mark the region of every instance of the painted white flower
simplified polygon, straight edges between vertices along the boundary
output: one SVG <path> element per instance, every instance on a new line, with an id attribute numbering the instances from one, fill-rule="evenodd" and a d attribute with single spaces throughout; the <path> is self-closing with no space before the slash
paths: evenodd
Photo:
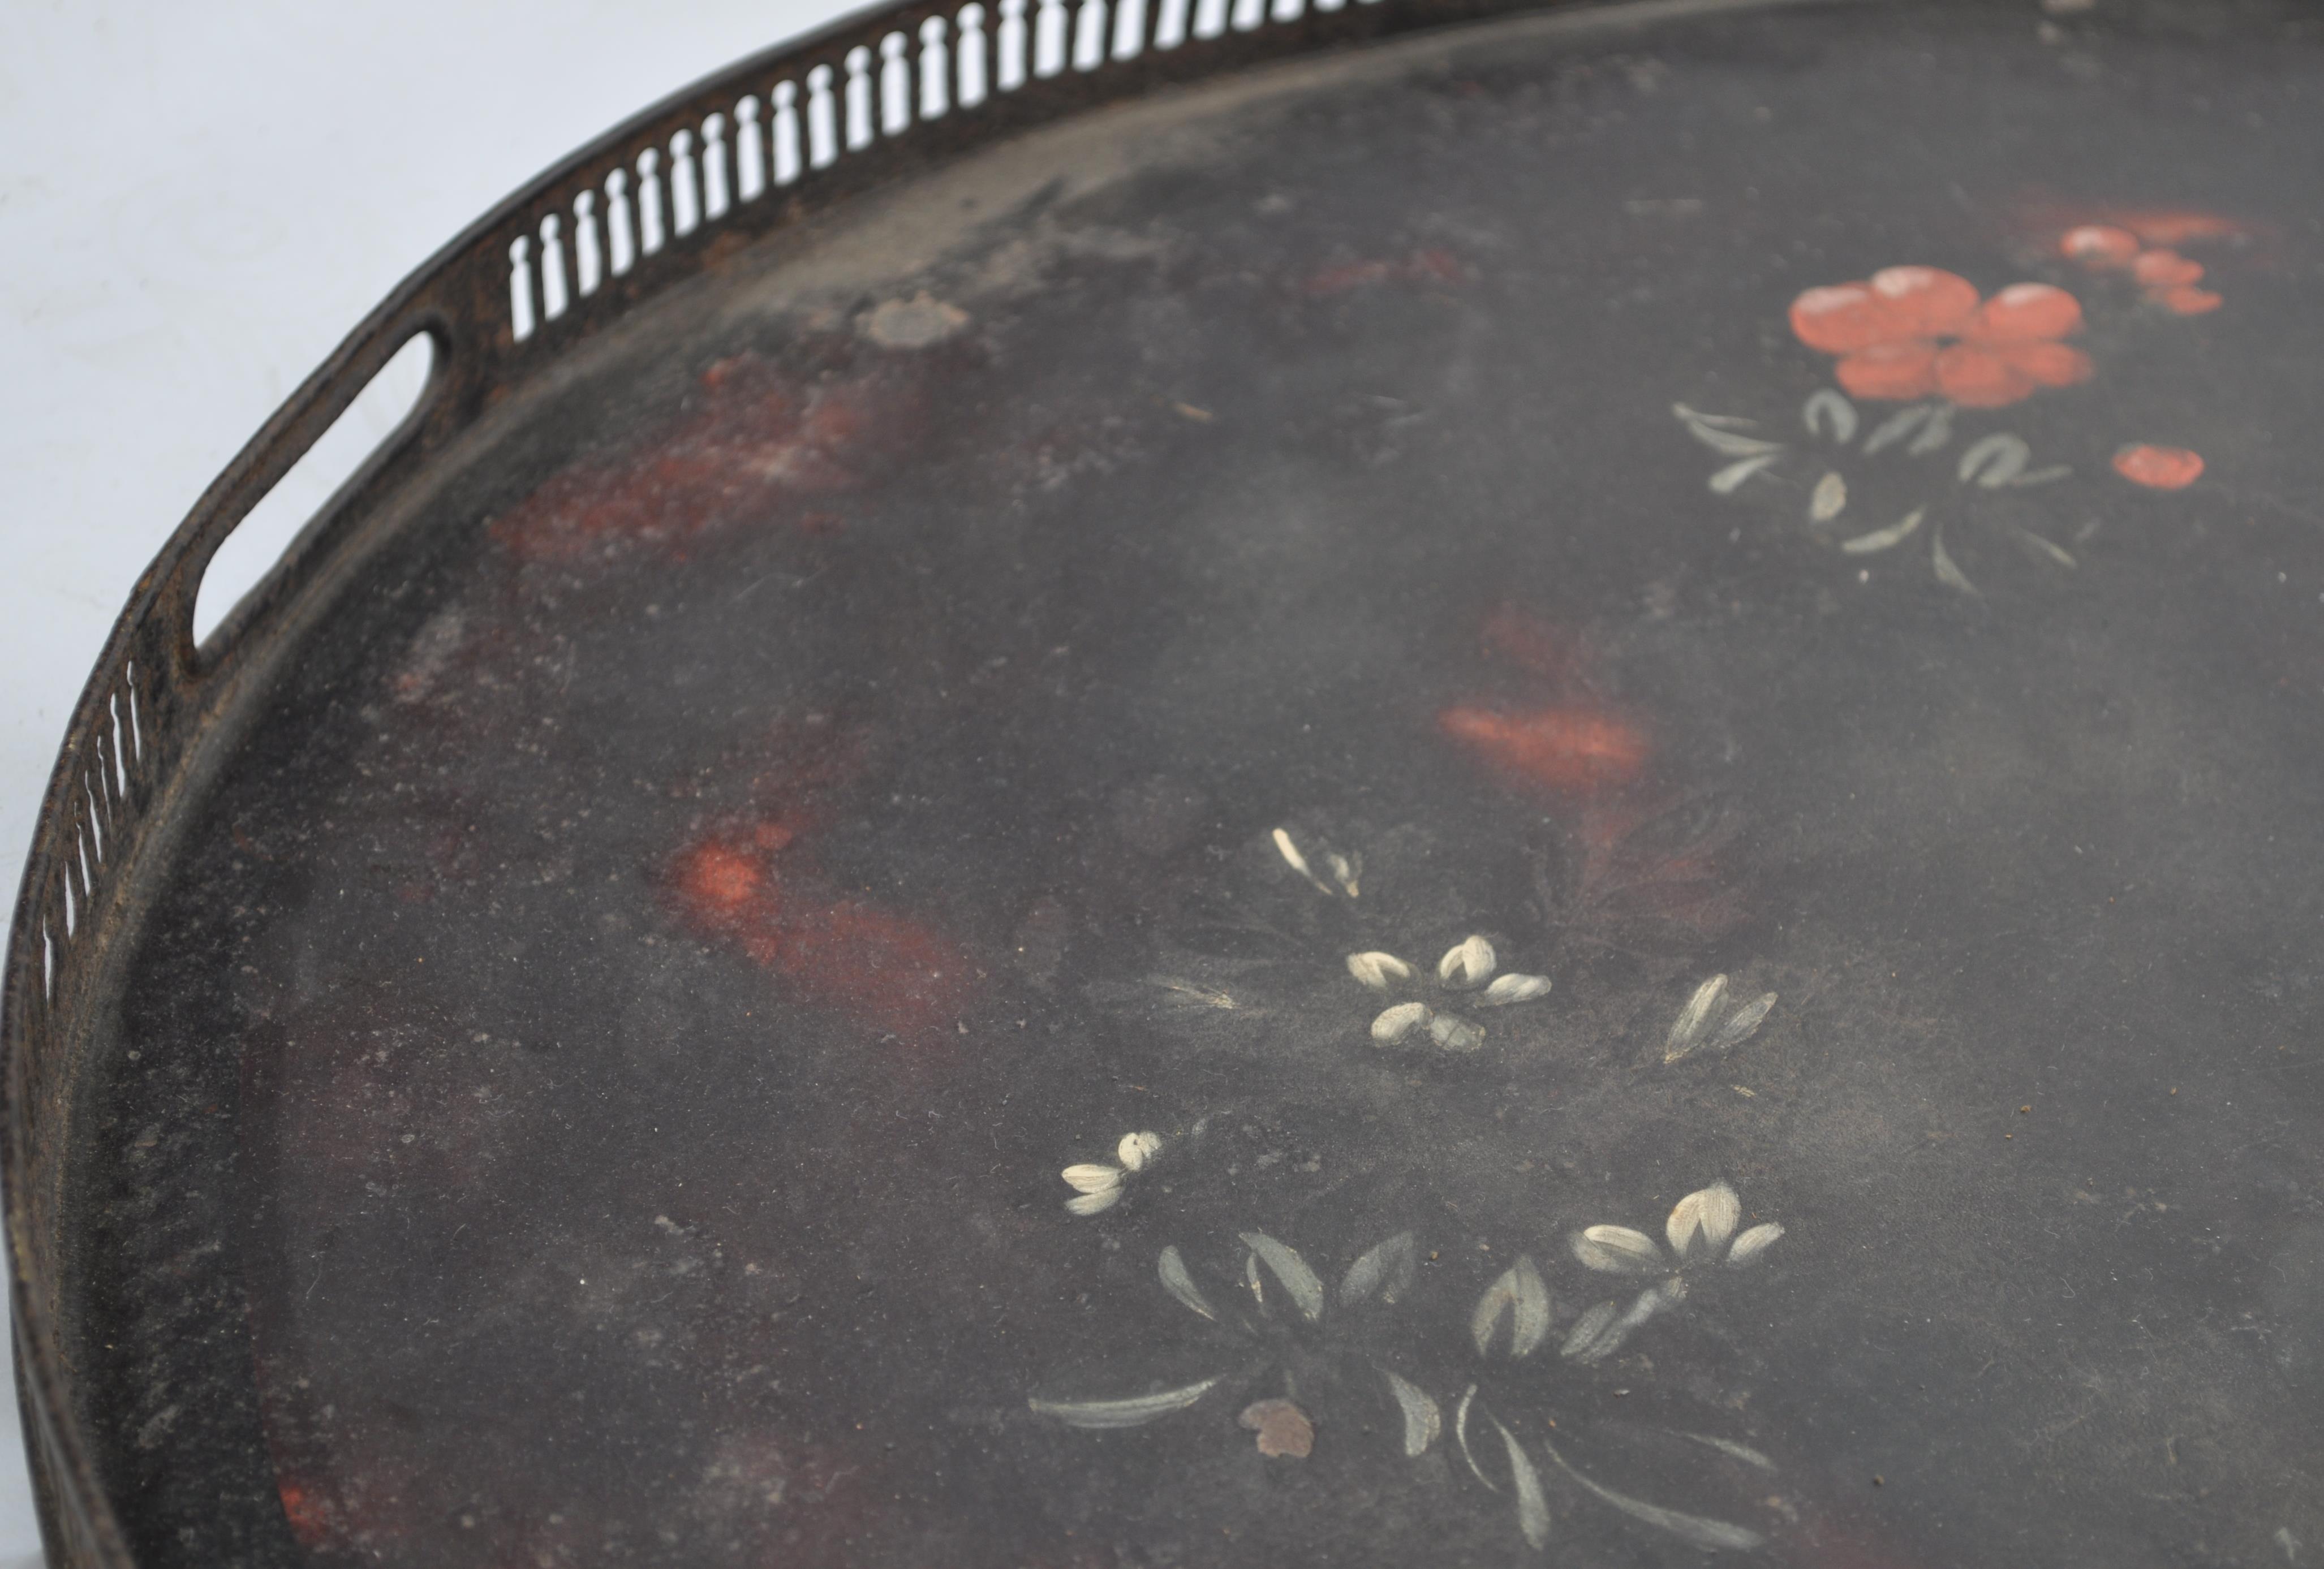
<path id="1" fill-rule="evenodd" d="M 1578 1260 L 1591 1269 L 1610 1274 L 1664 1276 L 1661 1281 L 1646 1288 L 1626 1309 L 1609 1299 L 1584 1312 L 1566 1338 L 1561 1354 L 1581 1361 L 1595 1361 L 1618 1349 L 1630 1334 L 1658 1313 L 1686 1299 L 1688 1269 L 1748 1266 L 1785 1233 L 1783 1225 L 1769 1221 L 1737 1232 L 1742 1214 L 1739 1199 L 1729 1185 L 1720 1182 L 1685 1195 L 1673 1209 L 1665 1224 L 1667 1249 L 1642 1232 L 1618 1225 L 1592 1225 L 1571 1237 L 1572 1251 Z"/>
<path id="2" fill-rule="evenodd" d="M 1553 985 L 1546 976 L 1514 973 L 1496 974 L 1499 956 L 1488 937 L 1471 934 L 1445 953 L 1426 980 L 1414 965 L 1390 953 L 1375 951 L 1350 954 L 1345 962 L 1351 976 L 1369 990 L 1383 995 L 1418 990 L 1429 1000 L 1410 999 L 1392 1004 L 1374 1017 L 1370 1031 L 1376 1045 L 1399 1045 L 1421 1029 L 1442 1049 L 1471 1052 L 1482 1046 L 1486 1031 L 1467 1011 L 1528 1003 L 1548 994 Z"/>
<path id="3" fill-rule="evenodd" d="M 1156 1132 L 1142 1131 L 1124 1134 L 1115 1149 L 1118 1164 L 1082 1163 L 1067 1166 L 1059 1175 L 1078 1195 L 1066 1201 L 1065 1208 L 1075 1216 L 1092 1216 L 1111 1208 L 1122 1197 L 1128 1177 L 1145 1169 L 1160 1153 L 1167 1141 Z"/>

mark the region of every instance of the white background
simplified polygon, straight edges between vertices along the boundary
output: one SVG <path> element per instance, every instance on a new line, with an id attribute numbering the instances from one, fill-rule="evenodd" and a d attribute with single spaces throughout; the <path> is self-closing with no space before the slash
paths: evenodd
<path id="1" fill-rule="evenodd" d="M 210 0 L 204 5 L 0 2 L 0 887 L 13 894 L 47 776 L 72 703 L 136 577 L 209 480 L 337 341 L 406 273 L 508 191 L 599 131 L 693 78 L 853 7 L 828 0 L 696 0 L 657 6 L 574 0 L 524 8 L 429 0 Z M 16 1569 L 39 1549 L 15 1423 L 0 1417 L 0 1569 Z M 279 539 L 322 498 L 309 476 L 294 474 L 270 505 Z M 343 430 L 370 413 L 374 438 L 390 419 L 359 405 Z M 244 583 L 266 565 L 243 552 Z"/>

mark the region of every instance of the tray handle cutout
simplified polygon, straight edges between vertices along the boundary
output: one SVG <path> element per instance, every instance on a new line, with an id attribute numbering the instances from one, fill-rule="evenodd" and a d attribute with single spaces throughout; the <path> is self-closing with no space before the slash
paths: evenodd
<path id="1" fill-rule="evenodd" d="M 180 653 L 194 655 L 189 673 L 205 676 L 218 666 L 244 617 L 262 604 L 280 568 L 295 554 L 301 540 L 336 518 L 364 484 L 410 442 L 437 399 L 446 356 L 435 321 L 410 325 L 399 338 L 383 334 L 344 365 L 328 367 L 317 381 L 337 377 L 340 386 L 321 398 L 293 400 L 302 415 L 281 429 L 269 428 L 244 451 L 196 514 L 208 513 L 180 570 L 196 575 L 189 594 L 180 588 L 180 614 L 189 617 Z"/>

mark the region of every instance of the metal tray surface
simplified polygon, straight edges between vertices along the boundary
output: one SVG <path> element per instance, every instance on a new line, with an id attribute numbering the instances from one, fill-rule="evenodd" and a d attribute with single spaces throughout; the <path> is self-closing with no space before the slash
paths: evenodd
<path id="1" fill-rule="evenodd" d="M 669 234 L 591 272 L 650 198 L 576 163 L 486 225 L 443 333 L 451 388 L 214 645 L 145 643 L 102 764 L 110 843 L 37 861 L 12 971 L 10 1159 L 20 1337 L 60 1552 L 78 1562 L 1074 1565 L 1388 1564 L 2301 1564 L 2324 1554 L 2324 1075 L 2316 952 L 2324 834 L 2324 447 L 2311 438 L 2324 180 L 2324 27 L 2305 6 L 2100 4 L 1683 5 L 1516 15 L 1388 42 L 1390 6 L 1286 23 L 1292 62 L 1224 49 L 1276 24 L 1221 20 L 1218 81 L 1073 97 L 1117 66 L 1064 54 L 1041 116 L 849 173 L 846 83 L 803 84 L 672 144 Z M 908 28 L 872 18 L 853 71 L 874 140 Z M 894 125 L 954 115 L 964 32 Z"/>

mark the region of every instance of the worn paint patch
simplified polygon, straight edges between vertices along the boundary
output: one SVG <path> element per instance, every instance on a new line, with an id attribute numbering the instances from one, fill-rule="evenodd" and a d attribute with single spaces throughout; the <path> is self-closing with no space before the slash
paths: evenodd
<path id="1" fill-rule="evenodd" d="M 896 299 L 882 301 L 865 315 L 861 328 L 864 337 L 883 347 L 910 350 L 931 347 L 957 335 L 970 326 L 969 313 L 923 291 L 908 300 Z"/>

